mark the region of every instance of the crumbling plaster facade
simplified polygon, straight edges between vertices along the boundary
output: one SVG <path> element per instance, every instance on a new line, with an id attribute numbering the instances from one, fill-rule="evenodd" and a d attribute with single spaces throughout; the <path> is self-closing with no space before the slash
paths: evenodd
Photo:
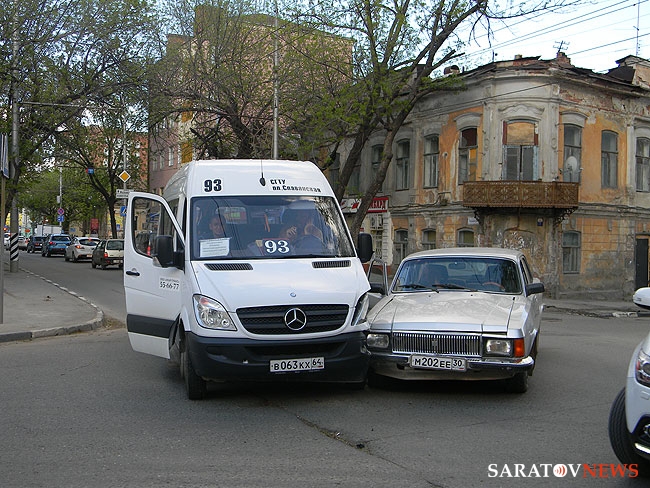
<path id="1" fill-rule="evenodd" d="M 436 93 L 422 100 L 412 112 L 395 140 L 395 145 L 406 140 L 409 146 L 408 186 L 404 189 L 396 189 L 396 169 L 393 163 L 379 196 L 389 196 L 387 211 L 366 216 L 364 230 L 374 233 L 376 250 L 389 265 L 396 266 L 404 255 L 427 248 L 463 245 L 507 247 L 523 250 L 531 260 L 549 295 L 555 297 L 589 296 L 628 297 L 639 284 L 648 281 L 647 249 L 638 243 L 650 237 L 650 190 L 637 191 L 637 139 L 650 137 L 650 93 L 646 80 L 650 79 L 650 62 L 631 56 L 619 61 L 619 67 L 604 75 L 576 67 L 560 52 L 556 59 L 545 61 L 533 57 L 493 63 L 459 75 L 465 80 L 466 90 L 456 93 Z M 467 181 L 572 181 L 578 183 L 579 195 L 576 207 L 567 212 L 521 205 L 510 208 L 472 208 L 464 205 L 461 152 L 465 129 L 476 130 L 475 160 Z M 433 135 L 438 137 L 437 185 L 427 187 L 424 183 L 425 138 Z M 360 171 L 360 188 L 365 188 L 373 173 L 370 162 L 373 146 L 381 143 L 383 134 L 377 133 L 365 148 Z M 579 133 L 579 140 L 565 141 L 566 126 L 574 134 Z M 645 271 L 638 266 L 644 259 L 637 254 L 645 249 Z M 523 169 L 517 174 L 512 172 L 513 163 Z M 567 150 L 579 155 L 570 159 Z"/>

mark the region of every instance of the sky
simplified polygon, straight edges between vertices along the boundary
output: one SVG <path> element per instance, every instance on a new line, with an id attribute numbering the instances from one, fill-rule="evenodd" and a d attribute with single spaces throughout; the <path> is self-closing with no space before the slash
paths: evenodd
<path id="1" fill-rule="evenodd" d="M 467 45 L 465 49 L 466 57 L 457 60 L 456 64 L 469 69 L 497 60 L 509 60 L 520 54 L 524 57 L 539 56 L 543 59 L 553 59 L 558 51 L 562 51 L 570 58 L 573 65 L 599 72 L 604 72 L 617 66 L 616 61 L 630 54 L 650 60 L 650 0 L 582 0 L 580 5 L 565 8 L 560 11 L 540 14 L 533 18 L 508 20 L 508 26 L 492 24 L 496 39 L 489 42 L 487 36 L 482 35 Z"/>

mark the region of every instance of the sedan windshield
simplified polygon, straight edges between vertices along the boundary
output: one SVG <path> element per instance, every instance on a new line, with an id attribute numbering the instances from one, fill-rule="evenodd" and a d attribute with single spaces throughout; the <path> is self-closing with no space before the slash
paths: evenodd
<path id="1" fill-rule="evenodd" d="M 256 259 L 310 257 L 355 257 L 354 250 L 341 215 L 334 199 L 330 197 L 292 197 L 277 196 L 205 197 L 193 198 L 191 205 L 191 238 L 193 259 Z"/>
<path id="2" fill-rule="evenodd" d="M 515 262 L 505 259 L 482 257 L 428 257 L 424 258 L 408 260 L 404 262 L 398 271 L 393 282 L 393 292 L 405 292 L 435 290 L 473 290 L 516 294 L 521 293 L 522 288 L 517 266 Z"/>

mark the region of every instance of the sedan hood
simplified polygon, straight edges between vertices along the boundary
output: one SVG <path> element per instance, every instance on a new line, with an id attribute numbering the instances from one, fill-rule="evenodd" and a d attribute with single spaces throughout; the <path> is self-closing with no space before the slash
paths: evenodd
<path id="1" fill-rule="evenodd" d="M 519 326 L 523 312 L 523 302 L 518 300 L 519 296 L 461 291 L 441 291 L 437 292 L 396 294 L 385 298 L 376 305 L 369 314 L 370 328 L 375 330 L 414 331 L 450 331 L 504 333 L 513 322 Z"/>

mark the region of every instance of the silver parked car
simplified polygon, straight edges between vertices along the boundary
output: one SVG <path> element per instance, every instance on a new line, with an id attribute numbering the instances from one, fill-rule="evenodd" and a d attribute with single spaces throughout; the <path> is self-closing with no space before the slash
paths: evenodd
<path id="1" fill-rule="evenodd" d="M 495 248 L 468 248 L 431 249 L 413 254 L 402 260 L 387 294 L 382 285 L 372 285 L 372 290 L 386 295 L 368 313 L 370 328 L 366 341 L 371 354 L 370 382 L 377 381 L 384 377 L 404 379 L 504 380 L 507 391 L 523 393 L 528 389 L 528 378 L 534 369 L 543 306 L 541 297 L 545 286 L 535 278 L 524 254 L 515 250 Z"/>

